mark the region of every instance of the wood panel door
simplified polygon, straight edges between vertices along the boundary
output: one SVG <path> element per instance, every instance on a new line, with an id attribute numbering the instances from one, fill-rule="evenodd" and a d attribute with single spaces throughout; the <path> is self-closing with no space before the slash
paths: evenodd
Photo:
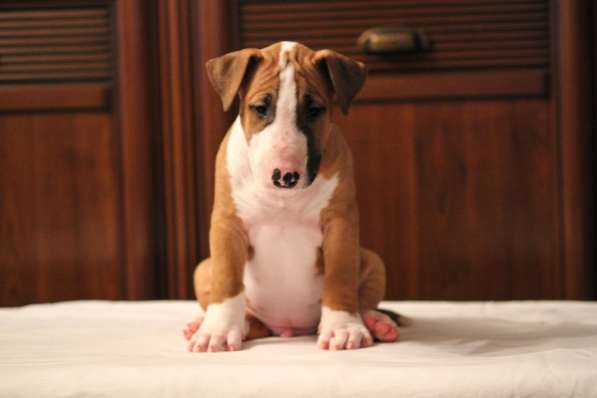
<path id="1" fill-rule="evenodd" d="M 356 104 L 349 118 L 339 121 L 355 153 L 363 243 L 383 254 L 386 261 L 390 288 L 388 297 L 427 299 L 521 299 L 561 296 L 561 272 L 558 259 L 557 208 L 557 154 L 549 121 L 548 103 L 540 99 L 494 99 L 461 101 L 425 101 L 418 103 Z"/>
<path id="2" fill-rule="evenodd" d="M 238 0 L 221 7 L 213 26 L 233 26 L 216 54 L 244 47 L 261 47 L 280 40 L 297 40 L 315 49 L 333 48 L 366 62 L 371 73 L 348 117 L 338 119 L 355 155 L 363 243 L 379 252 L 386 261 L 389 279 L 387 299 L 527 299 L 586 298 L 595 296 L 593 264 L 592 173 L 589 164 L 591 152 L 584 88 L 579 80 L 591 78 L 582 67 L 588 44 L 587 24 L 582 14 L 586 1 L 515 0 L 445 0 L 313 1 Z M 388 25 L 413 27 L 424 31 L 433 45 L 425 52 L 383 55 L 365 55 L 355 42 L 359 34 L 369 28 Z M 207 106 L 217 107 L 217 101 L 205 98 Z M 207 209 L 212 205 L 207 199 L 203 204 Z"/>
<path id="3" fill-rule="evenodd" d="M 157 297 L 159 289 L 156 272 L 161 253 L 158 234 L 159 214 L 157 199 L 156 161 L 149 96 L 149 49 L 147 41 L 150 17 L 148 3 L 141 1 L 5 1 L 0 4 L 0 306 L 72 299 L 112 299 Z"/>

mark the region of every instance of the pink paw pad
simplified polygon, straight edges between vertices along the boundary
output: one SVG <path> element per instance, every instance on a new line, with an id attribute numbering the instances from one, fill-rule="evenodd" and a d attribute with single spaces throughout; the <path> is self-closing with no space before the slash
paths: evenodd
<path id="1" fill-rule="evenodd" d="M 400 330 L 394 321 L 386 315 L 377 311 L 367 311 L 363 316 L 363 320 L 370 333 L 378 340 L 384 342 L 393 342 L 399 339 L 400 334 Z"/>
<path id="2" fill-rule="evenodd" d="M 186 326 L 182 331 L 184 336 L 186 340 L 190 340 L 193 335 L 194 335 L 201 325 L 203 320 L 203 317 L 197 317 L 196 319 L 186 324 Z"/>

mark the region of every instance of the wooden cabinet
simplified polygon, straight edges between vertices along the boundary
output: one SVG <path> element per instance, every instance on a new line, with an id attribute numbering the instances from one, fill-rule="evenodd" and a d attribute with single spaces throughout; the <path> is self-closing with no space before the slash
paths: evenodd
<path id="1" fill-rule="evenodd" d="M 593 262 L 592 173 L 588 162 L 594 150 L 589 137 L 588 93 L 578 79 L 591 78 L 584 68 L 589 51 L 586 11 L 590 3 L 581 1 L 562 2 L 545 0 L 507 1 L 395 0 L 335 2 L 240 0 L 232 12 L 238 28 L 232 34 L 236 47 L 261 47 L 280 40 L 297 40 L 315 49 L 332 48 L 366 62 L 370 71 L 368 82 L 347 117 L 338 120 L 355 154 L 363 244 L 383 254 L 389 275 L 388 299 L 502 299 L 585 298 L 595 296 Z M 424 32 L 432 44 L 429 51 L 378 55 L 364 54 L 355 41 L 364 30 L 379 26 L 407 26 Z"/>
<path id="2" fill-rule="evenodd" d="M 157 225 L 159 221 L 156 149 L 150 109 L 149 48 L 144 41 L 150 21 L 147 4 L 141 1 L 74 1 L 5 1 L 0 4 L 0 305 L 12 305 L 69 299 L 97 298 L 112 299 L 158 297 L 156 270 L 161 254 Z"/>
<path id="3" fill-rule="evenodd" d="M 370 71 L 368 80 L 347 117 L 337 118 L 355 154 L 363 244 L 382 254 L 388 267 L 388 299 L 530 299 L 591 298 L 597 295 L 595 264 L 594 139 L 591 129 L 595 64 L 590 39 L 597 7 L 589 0 L 323 0 L 33 0 L 0 2 L 0 305 L 82 298 L 191 298 L 192 270 L 199 259 L 208 255 L 207 234 L 212 203 L 215 154 L 235 111 L 225 114 L 204 73 L 204 63 L 211 58 L 242 47 L 261 47 L 280 40 L 297 40 L 315 49 L 332 48 L 366 62 Z M 376 26 L 408 26 L 424 32 L 432 45 L 427 51 L 384 55 L 365 54 L 355 43 L 359 33 Z"/>
<path id="4" fill-rule="evenodd" d="M 562 266 L 558 257 L 560 248 L 558 182 L 559 176 L 557 132 L 551 117 L 549 79 L 552 75 L 549 1 L 422 1 L 343 1 L 341 5 L 335 3 L 240 1 L 240 47 L 258 46 L 284 39 L 299 40 L 314 48 L 329 47 L 366 62 L 370 71 L 369 80 L 347 118 L 338 121 L 355 152 L 363 244 L 383 254 L 389 277 L 389 299 L 491 299 L 564 297 Z M 371 55 L 362 53 L 355 40 L 365 30 L 379 26 L 407 26 L 423 32 L 432 44 L 428 51 Z"/>

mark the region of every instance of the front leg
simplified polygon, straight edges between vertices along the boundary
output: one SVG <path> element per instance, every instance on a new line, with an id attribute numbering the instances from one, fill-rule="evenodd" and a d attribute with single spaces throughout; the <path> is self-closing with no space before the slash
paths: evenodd
<path id="1" fill-rule="evenodd" d="M 359 348 L 372 345 L 372 339 L 359 314 L 358 289 L 360 254 L 358 238 L 358 223 L 355 216 L 349 215 L 337 216 L 330 219 L 324 226 L 323 256 L 324 260 L 324 279 L 322 295 L 322 313 L 319 328 L 318 346 L 323 349 L 338 350 Z"/>
<path id="2" fill-rule="evenodd" d="M 246 305 L 242 282 L 244 267 L 247 259 L 248 241 L 240 220 L 233 216 L 221 216 L 214 214 L 210 231 L 211 273 L 211 288 L 209 302 L 203 322 L 188 346 L 191 351 L 200 352 L 234 351 L 241 349 L 241 343 L 248 330 L 248 326 L 245 320 L 245 309 Z"/>

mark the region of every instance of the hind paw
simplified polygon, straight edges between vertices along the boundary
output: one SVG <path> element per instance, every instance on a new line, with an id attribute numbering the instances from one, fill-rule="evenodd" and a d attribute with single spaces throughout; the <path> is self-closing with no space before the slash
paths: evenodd
<path id="1" fill-rule="evenodd" d="M 203 321 L 203 316 L 199 316 L 185 325 L 187 326 L 182 331 L 184 336 L 187 341 L 191 339 L 191 338 L 197 331 L 200 327 Z"/>
<path id="2" fill-rule="evenodd" d="M 363 321 L 369 331 L 378 341 L 385 342 L 392 342 L 397 341 L 400 335 L 400 331 L 398 325 L 387 315 L 377 311 L 372 310 L 366 312 L 362 315 Z"/>

